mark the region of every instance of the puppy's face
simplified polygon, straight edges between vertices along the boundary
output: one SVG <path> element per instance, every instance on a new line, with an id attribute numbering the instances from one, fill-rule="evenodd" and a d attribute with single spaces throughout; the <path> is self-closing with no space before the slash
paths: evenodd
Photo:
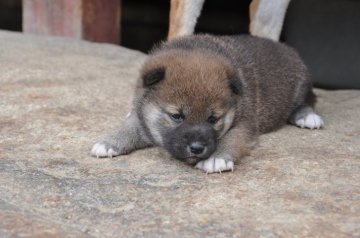
<path id="1" fill-rule="evenodd" d="M 218 141 L 231 127 L 236 113 L 236 103 L 241 91 L 241 86 L 236 73 L 230 64 L 218 57 L 201 53 L 178 51 L 172 51 L 150 57 L 143 69 L 142 80 L 144 91 L 140 113 L 146 128 L 148 132 L 155 142 L 169 151 L 174 157 L 192 164 L 209 157 L 216 149 Z"/>

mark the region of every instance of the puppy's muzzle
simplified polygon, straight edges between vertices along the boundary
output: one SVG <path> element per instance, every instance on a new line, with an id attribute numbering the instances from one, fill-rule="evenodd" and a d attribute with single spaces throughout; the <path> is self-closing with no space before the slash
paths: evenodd
<path id="1" fill-rule="evenodd" d="M 213 128 L 209 125 L 205 123 L 203 124 L 195 124 L 185 123 L 180 126 L 170 133 L 169 133 L 165 144 L 165 148 L 175 157 L 181 160 L 188 160 L 188 158 L 193 158 L 190 160 L 199 160 L 208 158 L 214 151 L 216 147 L 216 134 Z"/>

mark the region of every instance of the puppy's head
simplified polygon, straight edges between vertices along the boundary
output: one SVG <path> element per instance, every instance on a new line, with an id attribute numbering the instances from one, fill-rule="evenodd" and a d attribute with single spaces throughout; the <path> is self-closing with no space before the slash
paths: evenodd
<path id="1" fill-rule="evenodd" d="M 235 118 L 237 98 L 241 95 L 242 88 L 237 72 L 232 65 L 222 58 L 205 52 L 194 52 L 179 50 L 169 50 L 149 57 L 142 70 L 142 85 L 144 92 L 140 107 L 140 114 L 148 133 L 156 143 L 168 150 L 175 157 L 191 164 L 207 158 L 216 150 L 217 142 L 231 127 Z"/>

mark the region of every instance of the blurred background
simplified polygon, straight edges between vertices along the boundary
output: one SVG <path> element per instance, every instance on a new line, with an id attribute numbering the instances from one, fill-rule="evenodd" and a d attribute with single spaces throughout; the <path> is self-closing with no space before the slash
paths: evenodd
<path id="1" fill-rule="evenodd" d="M 331 89 L 360 89 L 360 0 L 292 0 L 288 9 L 282 33 L 281 40 L 297 49 L 308 67 L 316 87 Z M 119 44 L 125 47 L 141 51 L 146 53 L 158 42 L 166 39 L 168 28 L 170 0 L 112 0 L 104 0 L 108 1 L 119 1 L 120 18 L 118 23 L 120 28 L 118 39 Z M 219 34 L 248 34 L 249 16 L 248 11 L 251 0 L 206 0 L 196 28 L 196 32 Z M 22 31 L 25 10 L 33 0 L 0 0 L 0 30 Z M 71 23 L 71 19 L 58 16 Z M 53 0 L 41 0 L 49 3 Z"/>

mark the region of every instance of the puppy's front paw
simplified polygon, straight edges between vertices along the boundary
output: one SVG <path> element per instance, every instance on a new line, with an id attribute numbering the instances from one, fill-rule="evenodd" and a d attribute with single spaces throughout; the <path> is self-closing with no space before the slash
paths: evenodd
<path id="1" fill-rule="evenodd" d="M 314 113 L 311 113 L 307 114 L 302 117 L 298 118 L 295 122 L 296 125 L 302 128 L 317 129 L 319 129 L 324 126 L 324 123 L 322 119 L 318 114 Z"/>
<path id="2" fill-rule="evenodd" d="M 121 154 L 119 148 L 118 148 L 111 143 L 110 143 L 106 141 L 101 141 L 94 144 L 91 150 L 91 154 L 96 157 L 98 158 L 101 157 L 108 157 L 113 158 L 111 157 L 119 155 Z"/>
<path id="3" fill-rule="evenodd" d="M 223 171 L 233 171 L 234 167 L 233 157 L 226 155 L 219 155 L 217 156 L 212 156 L 209 158 L 205 160 L 199 162 L 195 165 L 195 169 L 196 168 L 203 170 L 207 173 L 214 173 L 218 172 L 220 173 Z"/>

